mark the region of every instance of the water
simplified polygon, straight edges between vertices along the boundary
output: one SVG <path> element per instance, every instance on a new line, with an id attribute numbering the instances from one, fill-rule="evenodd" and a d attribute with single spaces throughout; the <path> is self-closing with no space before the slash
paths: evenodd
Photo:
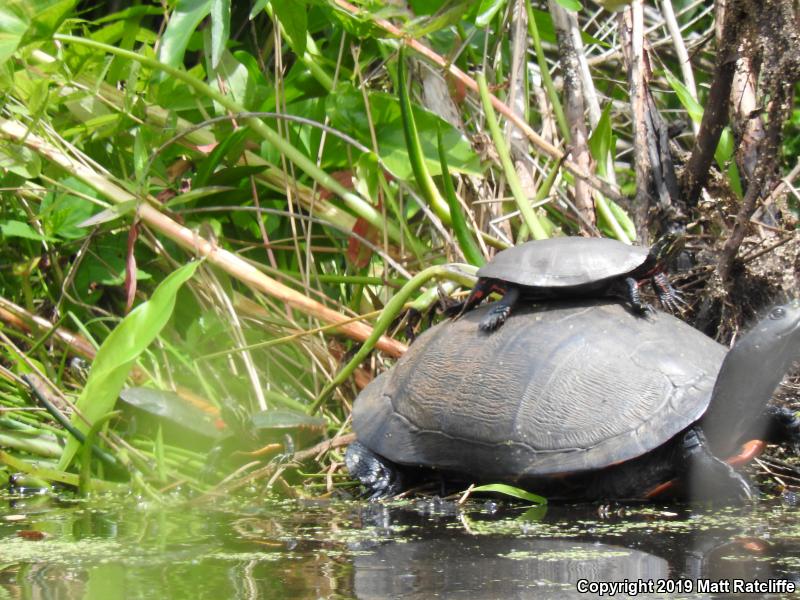
<path id="1" fill-rule="evenodd" d="M 131 499 L 67 500 L 43 497 L 6 497 L 0 510 L 0 598 L 432 598 L 599 598 L 600 582 L 628 582 L 614 598 L 639 597 L 722 597 L 696 591 L 699 585 L 727 585 L 732 593 L 735 580 L 770 582 L 777 593 L 791 582 L 800 586 L 800 510 L 776 502 L 731 509 L 642 505 L 601 510 L 595 505 L 549 507 L 545 513 L 491 500 L 472 500 L 464 507 L 432 499 L 386 505 L 347 501 L 280 501 L 230 500 L 208 504 L 163 506 Z M 791 597 L 786 592 L 758 597 Z"/>

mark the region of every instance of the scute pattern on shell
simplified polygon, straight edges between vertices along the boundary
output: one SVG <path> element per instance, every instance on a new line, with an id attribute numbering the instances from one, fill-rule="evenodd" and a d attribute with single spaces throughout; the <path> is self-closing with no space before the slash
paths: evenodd
<path id="1" fill-rule="evenodd" d="M 479 477 L 515 479 L 600 468 L 635 457 L 657 447 L 698 419 L 706 410 L 725 348 L 681 321 L 661 312 L 650 319 L 637 318 L 616 303 L 594 303 L 551 303 L 515 313 L 501 330 L 486 335 L 476 326 L 485 310 L 479 309 L 454 322 L 439 324 L 420 337 L 396 366 L 364 390 L 354 408 L 354 427 L 361 442 L 394 462 L 472 473 Z"/>

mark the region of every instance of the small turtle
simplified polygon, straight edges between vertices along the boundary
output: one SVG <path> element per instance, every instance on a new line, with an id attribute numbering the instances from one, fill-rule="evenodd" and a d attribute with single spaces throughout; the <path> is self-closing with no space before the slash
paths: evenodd
<path id="1" fill-rule="evenodd" d="M 500 293 L 504 298 L 494 304 L 479 325 L 485 331 L 495 330 L 503 324 L 520 299 L 535 300 L 558 298 L 578 298 L 619 297 L 629 302 L 639 314 L 653 310 L 640 298 L 639 287 L 644 280 L 650 280 L 662 305 L 672 311 L 677 310 L 680 297 L 669 281 L 665 273 L 667 263 L 682 250 L 685 238 L 682 231 L 677 230 L 663 235 L 651 248 L 628 245 L 609 238 L 564 237 L 532 241 L 501 251 L 477 272 L 479 280 L 461 308 L 461 313 L 471 310 L 492 292 Z"/>
<path id="2" fill-rule="evenodd" d="M 508 324 L 486 340 L 476 325 L 491 308 L 481 308 L 456 321 L 446 321 L 425 332 L 392 369 L 379 376 L 359 394 L 353 409 L 353 426 L 358 440 L 346 453 L 346 467 L 378 497 L 399 493 L 409 478 L 436 470 L 455 481 L 513 483 L 550 496 L 595 499 L 649 498 L 674 478 L 683 483 L 690 497 L 717 498 L 750 497 L 748 482 L 720 458 L 734 454 L 743 440 L 789 441 L 796 445 L 800 439 L 800 420 L 787 410 L 766 406 L 777 384 L 800 353 L 800 300 L 775 307 L 730 350 L 675 317 L 661 312 L 648 319 L 637 318 L 619 304 L 595 300 L 548 303 L 515 311 Z M 485 349 L 480 355 L 464 350 L 479 344 Z"/>

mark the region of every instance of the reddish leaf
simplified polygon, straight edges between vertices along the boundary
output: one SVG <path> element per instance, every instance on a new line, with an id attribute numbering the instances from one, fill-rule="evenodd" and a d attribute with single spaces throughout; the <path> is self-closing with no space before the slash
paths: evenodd
<path id="1" fill-rule="evenodd" d="M 354 237 L 350 237 L 346 256 L 349 262 L 358 269 L 364 268 L 370 261 L 372 254 L 372 249 L 363 243 L 360 238 Z M 352 230 L 352 232 L 374 244 L 379 240 L 379 230 L 360 217 L 358 217 Z"/>
<path id="2" fill-rule="evenodd" d="M 330 173 L 330 176 L 346 189 L 354 189 L 353 179 L 352 181 L 353 174 L 352 170 L 341 170 Z M 334 193 L 329 189 L 322 187 L 319 192 L 318 197 L 323 200 L 327 200 L 334 196 Z"/>

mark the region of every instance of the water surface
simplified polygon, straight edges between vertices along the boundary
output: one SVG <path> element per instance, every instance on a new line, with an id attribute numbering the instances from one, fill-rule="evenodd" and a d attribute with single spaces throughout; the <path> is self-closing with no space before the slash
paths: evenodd
<path id="1" fill-rule="evenodd" d="M 641 586 L 617 588 L 616 598 L 627 598 L 634 589 L 640 597 L 722 597 L 698 592 L 698 585 L 732 591 L 734 582 L 771 582 L 776 592 L 800 581 L 800 511 L 775 500 L 737 509 L 643 505 L 599 510 L 597 505 L 550 507 L 544 512 L 490 500 L 472 500 L 462 507 L 438 500 L 416 500 L 385 505 L 350 501 L 312 501 L 228 500 L 211 505 L 178 503 L 167 507 L 134 499 L 67 500 L 40 496 L 4 498 L 0 515 L 0 598 L 472 598 L 599 598 L 601 581 Z M 790 597 L 775 592 L 771 597 Z"/>

